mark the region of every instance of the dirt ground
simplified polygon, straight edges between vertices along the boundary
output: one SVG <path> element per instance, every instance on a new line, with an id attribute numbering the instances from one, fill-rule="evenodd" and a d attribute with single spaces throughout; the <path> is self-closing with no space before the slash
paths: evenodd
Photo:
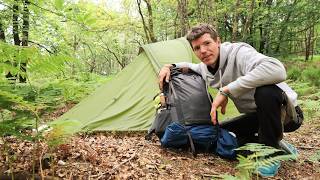
<path id="1" fill-rule="evenodd" d="M 6 141 L 9 146 L 9 152 L 11 159 L 9 160 L 5 153 L 1 153 L 0 162 L 0 179 L 11 179 L 10 172 L 14 172 L 15 179 L 31 179 L 33 170 L 32 164 L 35 164 L 36 179 L 40 179 L 41 174 L 46 177 L 45 179 L 150 179 L 211 179 L 215 176 L 223 174 L 235 175 L 237 171 L 235 168 L 237 161 L 231 161 L 223 159 L 211 154 L 199 154 L 194 158 L 190 152 L 173 151 L 161 148 L 159 141 L 155 138 L 151 141 L 144 140 L 144 133 L 96 133 L 94 134 L 83 134 L 72 137 L 70 141 L 55 148 L 49 148 L 46 144 L 42 143 L 39 148 L 39 154 L 35 154 L 34 147 L 30 142 L 20 141 L 12 137 L 6 137 Z M 281 167 L 277 176 L 269 179 L 320 179 L 320 119 L 317 118 L 311 121 L 306 121 L 298 131 L 285 135 L 285 139 L 296 146 L 299 151 L 299 159 L 295 162 L 283 162 Z M 31 163 L 38 157 L 42 157 L 41 165 L 43 170 L 41 173 L 38 161 Z M 0 142 L 1 149 L 3 150 L 3 142 Z M 318 156 L 314 155 L 318 152 Z"/>

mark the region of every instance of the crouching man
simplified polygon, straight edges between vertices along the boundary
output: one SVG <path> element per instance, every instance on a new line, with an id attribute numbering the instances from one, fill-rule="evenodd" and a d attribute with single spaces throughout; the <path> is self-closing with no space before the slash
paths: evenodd
<path id="1" fill-rule="evenodd" d="M 225 113 L 229 97 L 233 101 L 239 112 L 244 114 L 229 122 L 221 123 L 221 127 L 233 132 L 240 141 L 240 145 L 249 142 L 257 142 L 271 147 L 279 148 L 281 144 L 286 146 L 289 153 L 297 153 L 296 149 L 291 145 L 283 141 L 283 132 L 296 130 L 302 124 L 303 116 L 301 109 L 297 105 L 297 95 L 287 84 L 283 82 L 286 78 L 286 72 L 282 63 L 278 60 L 274 58 L 266 56 L 258 52 L 252 47 L 245 43 L 221 43 L 218 33 L 211 25 L 205 24 L 201 24 L 192 28 L 187 34 L 187 38 L 195 54 L 202 62 L 198 64 L 186 63 L 166 64 L 159 73 L 159 84 L 161 89 L 164 81 L 169 81 L 170 75 L 170 69 L 174 66 L 181 68 L 189 68 L 200 74 L 207 84 L 214 88 L 218 88 L 219 92 L 214 99 L 212 104 L 211 113 L 212 123 L 217 124 L 217 109 L 221 108 L 221 114 Z M 261 168 L 257 169 L 262 176 L 274 176 L 281 164 L 277 164 L 271 167 Z"/>

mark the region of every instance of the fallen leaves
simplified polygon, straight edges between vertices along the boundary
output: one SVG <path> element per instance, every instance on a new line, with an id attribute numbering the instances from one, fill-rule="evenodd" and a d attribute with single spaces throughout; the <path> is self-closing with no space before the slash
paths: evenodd
<path id="1" fill-rule="evenodd" d="M 42 158 L 43 174 L 47 177 L 56 177 L 64 179 L 209 179 L 220 174 L 235 174 L 236 161 L 228 161 L 211 154 L 199 154 L 195 159 L 191 153 L 178 150 L 172 150 L 162 149 L 158 140 L 145 141 L 142 133 L 129 133 L 125 134 L 103 133 L 90 134 L 82 134 L 72 137 L 68 143 L 60 145 L 55 148 L 50 148 L 43 142 L 38 145 L 39 153 L 35 153 L 36 146 L 30 142 L 19 140 L 13 137 L 9 136 L 5 138 L 6 142 L 10 147 L 7 152 L 7 156 L 3 152 L 3 141 L 0 145 L 1 150 L 0 161 L 0 173 L 9 172 L 10 168 L 8 164 L 10 156 L 12 169 L 16 173 L 23 172 L 32 173 L 32 164 L 33 160 L 37 163 L 39 159 L 33 159 L 34 154 L 38 158 Z M 300 152 L 300 159 L 297 163 L 291 162 L 284 163 L 276 178 L 281 179 L 293 179 L 318 177 L 320 169 L 319 163 L 307 161 L 317 149 L 303 149 L 303 147 L 311 147 L 318 148 L 320 145 L 320 132 L 315 130 L 313 123 L 306 123 L 299 131 L 288 134 L 284 137 L 299 148 Z M 36 171 L 39 175 L 39 165 L 36 165 Z"/>

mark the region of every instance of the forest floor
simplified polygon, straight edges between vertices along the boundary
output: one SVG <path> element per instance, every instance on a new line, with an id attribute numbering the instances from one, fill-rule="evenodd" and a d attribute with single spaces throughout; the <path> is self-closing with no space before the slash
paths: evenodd
<path id="1" fill-rule="evenodd" d="M 215 155 L 209 154 L 199 154 L 194 158 L 190 152 L 183 152 L 161 149 L 159 141 L 155 138 L 151 141 L 144 140 L 144 133 L 140 132 L 134 133 L 105 133 L 81 134 L 71 137 L 68 142 L 50 149 L 46 143 L 41 143 L 38 148 L 38 154 L 34 153 L 35 145 L 27 141 L 18 140 L 10 135 L 5 138 L 10 156 L 1 153 L 0 160 L 0 179 L 11 179 L 10 172 L 14 172 L 15 179 L 25 179 L 32 178 L 33 167 L 32 164 L 35 164 L 35 179 L 40 179 L 41 174 L 47 179 L 211 179 L 215 176 L 225 174 L 236 175 L 237 171 L 235 168 L 238 162 L 222 159 Z M 305 122 L 301 128 L 295 132 L 284 135 L 286 140 L 296 146 L 299 151 L 299 159 L 295 162 L 289 161 L 283 162 L 277 176 L 269 179 L 320 179 L 320 118 L 315 118 Z M 38 159 L 42 156 L 42 173 L 40 170 L 39 163 L 32 163 L 34 159 Z M 3 149 L 4 143 L 0 141 L 0 148 Z M 263 178 L 254 176 L 254 178 L 264 179 Z"/>

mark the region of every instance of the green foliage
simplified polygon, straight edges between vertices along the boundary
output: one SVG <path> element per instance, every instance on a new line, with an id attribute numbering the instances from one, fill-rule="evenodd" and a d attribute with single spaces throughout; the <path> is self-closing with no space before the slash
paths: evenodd
<path id="1" fill-rule="evenodd" d="M 294 160 L 296 160 L 297 156 L 292 154 L 288 155 L 285 155 L 269 156 L 275 153 L 280 152 L 281 150 L 271 147 L 260 144 L 254 143 L 249 143 L 237 149 L 239 151 L 248 151 L 253 153 L 245 157 L 241 155 L 238 155 L 239 164 L 235 168 L 239 170 L 236 176 L 226 175 L 218 176 L 225 179 L 235 179 L 242 180 L 251 179 L 254 172 L 255 173 L 257 172 L 256 171 L 259 167 L 264 166 L 270 166 L 281 161 Z"/>
<path id="2" fill-rule="evenodd" d="M 320 103 L 319 98 L 320 100 L 320 95 L 318 90 L 320 86 L 320 72 L 319 68 L 320 66 L 317 55 L 314 59 L 315 60 L 307 62 L 307 63 L 303 61 L 303 58 L 299 57 L 290 57 L 290 59 L 287 59 L 286 62 L 288 69 L 288 75 L 289 81 L 287 81 L 290 86 L 298 93 L 299 99 L 298 97 L 299 104 L 302 108 L 304 113 L 305 120 L 311 120 L 316 117 L 320 117 Z"/>
<path id="3" fill-rule="evenodd" d="M 320 105 L 319 98 L 320 100 L 320 95 L 319 92 L 316 99 L 306 99 L 300 102 L 301 106 L 303 107 L 304 115 L 306 120 L 311 120 L 313 118 L 319 117 L 320 115 Z"/>
<path id="4" fill-rule="evenodd" d="M 79 132 L 81 123 L 77 122 L 79 121 L 75 121 L 69 120 L 71 121 L 57 122 L 53 122 L 49 123 L 50 127 L 45 135 L 45 139 L 49 147 L 52 148 L 56 147 L 61 144 L 65 143 L 71 135 L 72 135 L 76 132 Z"/>
<path id="5" fill-rule="evenodd" d="M 29 136 L 23 133 L 25 131 L 26 127 L 25 124 L 27 123 L 24 121 L 20 121 L 6 120 L 2 120 L 4 121 L 0 121 L 0 137 L 3 137 L 7 135 L 12 135 L 22 139 L 31 140 L 32 140 L 31 136 Z"/>
<path id="6" fill-rule="evenodd" d="M 288 81 L 289 85 L 297 92 L 299 96 L 298 101 L 299 105 L 302 107 L 304 114 L 305 120 L 310 120 L 315 117 L 319 117 L 320 115 L 320 108 L 319 110 L 320 104 L 320 100 L 319 102 L 320 96 L 320 92 L 318 92 L 318 87 L 314 86 L 313 86 L 308 82 L 294 81 Z"/>
<path id="7" fill-rule="evenodd" d="M 62 10 L 64 2 L 64 0 L 54 0 L 54 4 L 56 8 L 56 9 L 61 10 Z"/>
<path id="8" fill-rule="evenodd" d="M 315 68 L 314 67 L 306 69 L 302 72 L 302 77 L 304 81 L 309 82 L 313 85 L 316 86 L 320 87 L 320 70 L 319 68 Z"/>
<path id="9" fill-rule="evenodd" d="M 309 82 L 305 82 L 301 81 L 297 80 L 299 81 L 288 81 L 288 82 L 293 89 L 297 92 L 299 96 L 305 96 L 313 94 L 317 92 L 317 88 L 311 85 L 310 84 Z"/>
<path id="10" fill-rule="evenodd" d="M 36 110 L 36 106 L 24 100 L 23 97 L 13 93 L 14 91 L 13 89 L 12 92 L 8 91 L 5 91 L 0 89 L 0 108 L 3 109 L 13 110 L 24 111 L 34 111 Z"/>
<path id="11" fill-rule="evenodd" d="M 307 159 L 314 163 L 320 164 L 320 150 L 317 151 L 312 155 Z"/>
<path id="12" fill-rule="evenodd" d="M 31 73 L 46 74 L 44 75 L 48 76 L 51 74 L 63 74 L 64 76 L 66 69 L 67 71 L 66 64 L 69 63 L 73 63 L 74 61 L 74 59 L 68 56 L 64 55 L 54 55 L 46 56 L 39 54 L 35 54 L 38 56 L 30 61 L 28 64 L 28 72 Z"/>
<path id="13" fill-rule="evenodd" d="M 297 68 L 298 67 L 294 67 L 290 69 L 289 69 L 287 73 L 287 78 L 295 81 L 299 80 L 301 77 L 301 69 Z"/>
<path id="14" fill-rule="evenodd" d="M 283 59 L 285 61 L 287 61 L 291 63 L 295 63 L 293 64 L 291 65 L 297 65 L 295 64 L 300 62 L 303 63 L 307 62 L 305 61 L 305 56 L 297 55 L 290 55 L 280 58 Z M 311 57 L 312 59 L 313 60 L 307 61 L 308 66 L 309 65 L 312 65 L 318 61 L 320 61 L 320 54 L 319 56 L 317 52 L 316 54 L 315 54 Z"/>
<path id="15" fill-rule="evenodd" d="M 320 65 L 318 60 L 318 56 L 315 56 L 314 60 L 312 61 L 304 62 L 302 58 L 302 57 L 297 56 L 295 57 L 291 57 L 287 59 L 284 61 L 287 66 L 287 71 L 288 79 L 295 81 L 296 81 L 303 84 L 308 83 L 308 87 L 313 87 L 311 86 L 320 87 Z M 307 93 L 314 93 L 307 90 L 302 90 L 303 91 L 299 94 L 304 94 L 305 91 L 307 91 Z M 302 86 L 306 87 L 305 85 Z M 301 87 L 297 88 L 300 89 L 300 88 Z"/>
<path id="16" fill-rule="evenodd" d="M 20 138 L 32 141 L 36 139 L 40 138 L 40 134 L 32 135 L 25 133 L 26 128 L 31 129 L 38 126 L 38 119 L 37 106 L 27 101 L 21 96 L 13 93 L 15 91 L 5 91 L 0 89 L 0 113 L 1 117 L 0 126 L 0 136 L 2 137 L 6 135 L 13 135 Z"/>

